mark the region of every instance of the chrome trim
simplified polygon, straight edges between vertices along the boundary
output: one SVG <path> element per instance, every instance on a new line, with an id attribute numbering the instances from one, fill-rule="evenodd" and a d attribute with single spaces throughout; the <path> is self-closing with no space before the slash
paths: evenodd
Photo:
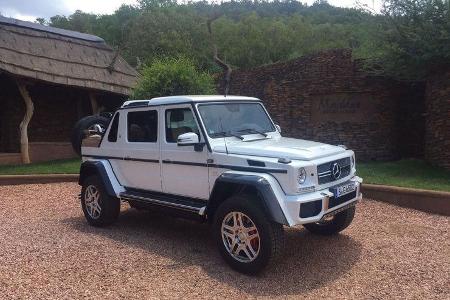
<path id="1" fill-rule="evenodd" d="M 205 215 L 206 210 L 206 206 L 203 206 L 203 208 L 202 206 L 198 212 L 198 214 L 202 216 Z"/>
<path id="2" fill-rule="evenodd" d="M 331 175 L 331 170 L 329 170 L 324 172 L 318 173 L 319 178 L 320 177 L 324 177 L 330 175 Z M 350 164 L 346 165 L 339 166 L 342 168 L 340 169 L 345 168 L 352 165 Z"/>
<path id="3" fill-rule="evenodd" d="M 318 173 L 319 178 L 320 177 L 323 177 L 331 175 L 331 171 L 325 171 L 327 172 Z"/>

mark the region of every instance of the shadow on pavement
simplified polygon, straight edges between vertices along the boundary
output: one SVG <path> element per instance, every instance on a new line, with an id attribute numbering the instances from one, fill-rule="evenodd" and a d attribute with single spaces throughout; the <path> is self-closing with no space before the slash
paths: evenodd
<path id="1" fill-rule="evenodd" d="M 229 268 L 221 258 L 213 242 L 208 225 L 170 217 L 158 213 L 141 211 L 130 209 L 122 212 L 118 222 L 107 228 L 97 228 L 89 226 L 83 217 L 73 217 L 64 221 L 76 230 L 84 233 L 97 234 L 108 238 L 131 247 L 136 247 L 155 254 L 169 258 L 175 262 L 168 267 L 174 269 L 195 265 L 200 266 L 208 275 L 217 280 L 242 291 L 255 296 L 278 296 L 305 293 L 327 284 L 346 274 L 359 259 L 361 254 L 361 244 L 343 233 L 332 237 L 320 237 L 310 234 L 305 230 L 297 228 L 290 228 L 286 230 L 286 249 L 282 260 L 267 269 L 261 274 L 255 277 L 246 276 L 236 272 Z"/>

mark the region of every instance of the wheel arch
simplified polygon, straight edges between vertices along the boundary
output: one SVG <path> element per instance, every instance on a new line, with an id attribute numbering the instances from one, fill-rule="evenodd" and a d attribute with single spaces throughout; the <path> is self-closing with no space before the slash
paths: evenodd
<path id="1" fill-rule="evenodd" d="M 95 175 L 99 177 L 103 183 L 108 195 L 116 198 L 116 193 L 109 177 L 106 169 L 104 165 L 101 161 L 86 161 L 81 164 L 79 177 L 78 181 L 79 185 L 83 185 L 84 181 L 89 177 Z"/>
<path id="2" fill-rule="evenodd" d="M 256 199 L 261 200 L 259 203 L 270 220 L 281 224 L 288 225 L 286 218 L 275 195 L 269 182 L 263 177 L 256 174 L 250 174 L 230 173 L 226 172 L 217 178 L 214 184 L 206 210 L 209 222 L 213 220 L 216 211 L 220 204 L 230 197 L 237 194 L 249 194 L 256 195 Z"/>

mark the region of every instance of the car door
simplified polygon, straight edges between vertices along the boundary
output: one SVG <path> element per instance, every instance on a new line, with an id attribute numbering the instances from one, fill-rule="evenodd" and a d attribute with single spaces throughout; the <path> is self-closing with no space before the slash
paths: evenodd
<path id="1" fill-rule="evenodd" d="M 122 142 L 118 146 L 123 155 L 123 160 L 114 160 L 114 164 L 113 168 L 120 183 L 125 187 L 151 191 L 162 191 L 160 159 L 160 139 L 158 136 L 158 128 L 159 108 L 155 107 L 148 107 L 129 111 L 124 110 L 120 113 L 124 116 L 121 120 L 121 131 Z"/>
<path id="2" fill-rule="evenodd" d="M 199 123 L 196 119 L 191 105 L 175 105 L 162 108 L 160 112 L 160 118 L 162 122 L 160 126 L 160 136 L 164 137 L 161 142 L 162 176 L 162 184 L 163 192 L 170 194 L 186 196 L 194 198 L 209 199 L 209 188 L 207 158 L 207 147 L 205 146 L 200 150 L 195 151 L 194 146 L 177 146 L 177 139 L 180 134 L 189 132 L 193 132 L 199 135 L 199 140 L 204 143 L 204 138 L 201 134 L 199 128 Z"/>

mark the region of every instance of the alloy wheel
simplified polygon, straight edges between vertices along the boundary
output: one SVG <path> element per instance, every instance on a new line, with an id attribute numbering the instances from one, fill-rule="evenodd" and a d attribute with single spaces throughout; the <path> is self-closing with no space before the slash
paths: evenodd
<path id="1" fill-rule="evenodd" d="M 97 219 L 100 217 L 101 213 L 101 208 L 99 203 L 100 193 L 96 186 L 92 185 L 89 185 L 86 189 L 85 193 L 84 198 L 86 209 L 87 212 L 92 219 Z"/>
<path id="2" fill-rule="evenodd" d="M 250 217 L 243 213 L 234 211 L 227 214 L 224 218 L 221 227 L 222 240 L 226 249 L 231 256 L 238 261 L 246 263 L 254 261 L 258 256 L 260 249 L 260 236 L 257 227 Z"/>

